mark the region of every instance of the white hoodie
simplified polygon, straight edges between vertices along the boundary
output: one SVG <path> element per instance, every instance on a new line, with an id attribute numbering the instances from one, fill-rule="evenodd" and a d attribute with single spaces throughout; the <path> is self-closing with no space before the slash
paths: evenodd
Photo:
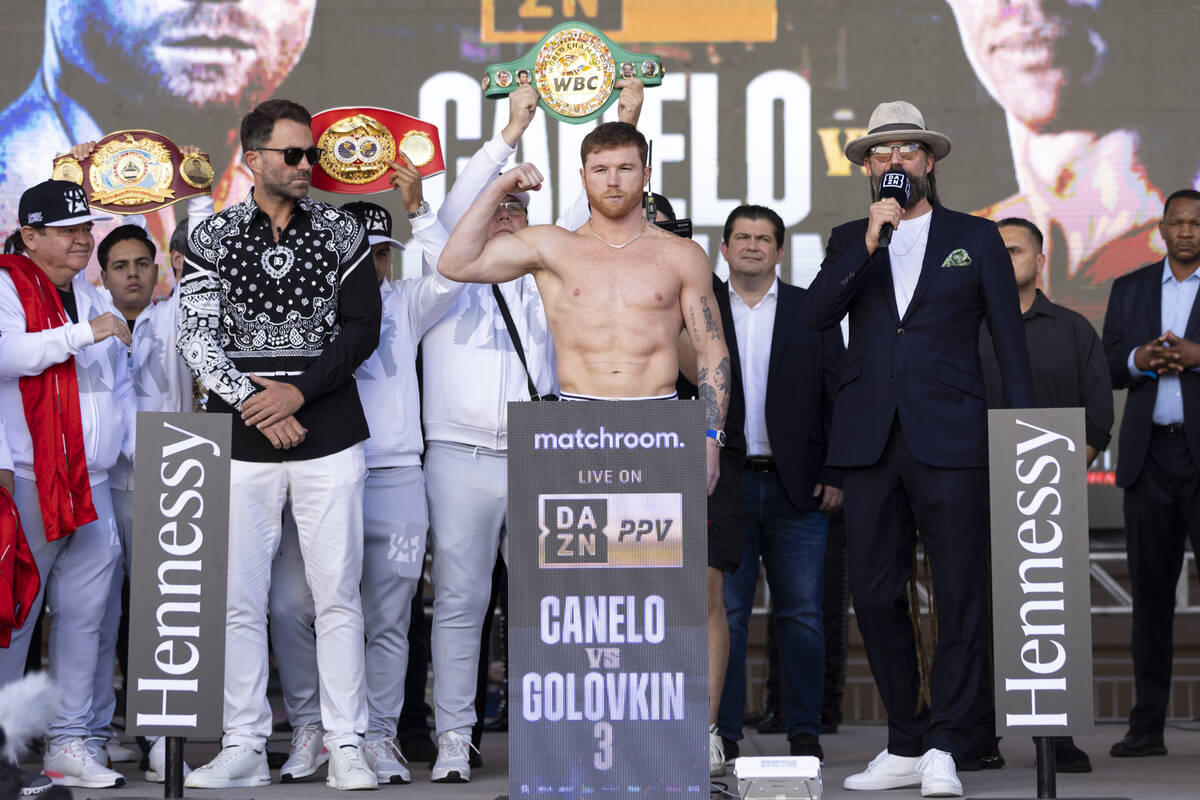
<path id="1" fill-rule="evenodd" d="M 507 402 L 530 400 L 525 371 L 517 356 L 490 286 L 471 284 L 462 292 L 448 314 L 425 333 L 423 341 L 423 417 L 426 440 L 452 442 L 498 450 L 507 450 Z M 554 351 L 542 304 L 533 277 L 528 275 L 500 286 L 520 337 L 534 383 L 540 395 L 557 391 Z M 437 215 L 446 229 L 451 231 L 459 218 L 515 152 L 498 135 L 478 150 L 459 175 Z M 425 274 L 435 272 L 436 260 L 424 262 Z"/>
<path id="2" fill-rule="evenodd" d="M 15 475 L 34 481 L 32 442 L 25 416 L 19 384 L 20 377 L 40 374 L 47 368 L 74 355 L 79 387 L 80 410 L 87 465 L 91 482 L 97 484 L 103 481 L 121 453 L 131 457 L 133 446 L 135 409 L 127 348 L 118 338 L 112 336 L 96 345 L 89 321 L 108 311 L 120 316 L 112 304 L 79 273 L 72 279 L 72 288 L 80 321 L 36 333 L 26 332 L 26 317 L 14 284 L 6 269 L 0 271 L 0 414 L 6 422 L 8 444 L 11 451 Z"/>
<path id="3" fill-rule="evenodd" d="M 384 281 L 380 286 L 382 311 L 379 346 L 355 372 L 359 395 L 370 430 L 370 438 L 365 441 L 366 466 L 372 468 L 420 465 L 423 441 L 418 409 L 420 404 L 415 364 L 418 344 L 427 330 L 446 314 L 466 285 L 449 280 L 435 271 L 422 277 L 398 281 Z M 449 236 L 435 213 L 430 213 L 412 220 L 413 234 L 429 261 L 436 262 Z"/>

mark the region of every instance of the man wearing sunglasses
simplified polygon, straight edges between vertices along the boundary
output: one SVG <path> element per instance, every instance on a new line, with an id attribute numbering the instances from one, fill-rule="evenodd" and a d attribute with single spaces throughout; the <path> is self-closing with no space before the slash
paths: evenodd
<path id="1" fill-rule="evenodd" d="M 943 208 L 938 201 L 933 166 L 950 152 L 950 139 L 926 128 L 919 110 L 907 102 L 880 103 L 870 118 L 868 133 L 846 143 L 846 158 L 868 168 L 873 200 L 868 217 L 836 227 L 830 235 L 826 256 L 808 294 L 809 323 L 818 330 L 833 329 L 850 313 L 850 336 L 834 408 L 826 465 L 842 469 L 850 586 L 867 656 L 889 720 L 887 748 L 862 772 L 844 779 L 845 789 L 868 790 L 921 786 L 922 796 L 962 796 L 954 759 L 967 752 L 979 682 L 986 679 L 985 552 L 987 541 L 987 407 L 978 350 L 980 323 L 987 318 L 1002 379 L 1005 407 L 1028 408 L 1035 399 L 1012 264 L 995 223 Z M 912 543 L 918 529 L 932 566 L 939 638 L 929 677 L 929 703 L 923 703 L 906 590 L 911 575 Z M 890 170 L 902 170 L 912 184 L 906 204 L 880 197 L 881 178 Z M 889 247 L 880 243 L 884 225 L 895 228 Z"/>
<path id="2" fill-rule="evenodd" d="M 272 559 L 280 544 L 282 507 L 289 500 L 314 604 L 324 743 L 330 754 L 328 785 L 337 789 L 375 789 L 377 777 L 364 761 L 362 745 L 368 722 L 364 682 L 364 628 L 360 592 L 363 552 L 364 441 L 370 434 L 352 374 L 379 344 L 381 300 L 365 228 L 353 213 L 308 198 L 312 166 L 320 158 L 310 130 L 311 114 L 294 102 L 277 99 L 260 104 L 241 121 L 241 142 L 255 185 L 244 200 L 204 220 L 190 233 L 180 286 L 179 351 L 209 393 L 208 412 L 233 414 L 223 749 L 210 763 L 190 773 L 184 784 L 192 789 L 266 785 L 270 779 L 264 746 L 273 724 L 265 692 L 268 666 L 266 616 Z"/>

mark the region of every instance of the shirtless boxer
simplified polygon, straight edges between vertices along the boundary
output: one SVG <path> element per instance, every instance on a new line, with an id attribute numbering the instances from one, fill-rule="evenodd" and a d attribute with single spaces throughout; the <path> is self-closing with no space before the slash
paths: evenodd
<path id="1" fill-rule="evenodd" d="M 650 177 L 646 140 L 632 124 L 618 122 L 599 125 L 583 140 L 581 175 L 592 213 L 587 223 L 572 231 L 553 225 L 530 226 L 509 236 L 486 238 L 493 212 L 507 194 L 540 188 L 543 178 L 534 165 L 524 164 L 503 174 L 480 194 L 455 228 L 437 265 L 443 276 L 463 282 L 498 283 L 531 273 L 536 281 L 556 345 L 559 380 L 564 395 L 608 400 L 673 397 L 678 373 L 677 340 L 681 329 L 686 330 L 697 354 L 699 397 L 704 402 L 708 437 L 706 451 L 707 492 L 712 492 L 719 474 L 718 453 L 729 396 L 730 361 L 711 284 L 711 268 L 705 252 L 694 242 L 672 235 L 648 222 L 642 209 L 642 193 Z"/>

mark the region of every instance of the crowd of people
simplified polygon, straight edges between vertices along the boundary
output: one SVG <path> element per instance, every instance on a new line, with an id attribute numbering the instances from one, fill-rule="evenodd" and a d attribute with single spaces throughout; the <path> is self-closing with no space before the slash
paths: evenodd
<path id="1" fill-rule="evenodd" d="M 1101 340 L 1085 318 L 1042 295 L 1043 232 L 1025 217 L 988 221 L 940 205 L 934 168 L 952 147 L 908 102 L 882 103 L 844 153 L 870 176 L 868 216 L 833 229 L 821 270 L 807 291 L 780 280 L 785 224 L 769 207 L 742 204 L 727 217 L 720 247 L 731 277 L 718 281 L 701 246 L 653 224 L 673 216 L 662 201 L 646 212 L 647 142 L 637 129 L 642 85 L 623 79 L 618 122 L 600 124 L 582 140 L 582 193 L 556 225 L 528 225 L 527 205 L 544 178 L 531 163 L 503 171 L 538 106 L 529 84 L 510 94 L 508 124 L 464 165 L 440 209 L 424 201 L 419 173 L 399 156 L 391 174 L 426 266 L 422 277 L 392 280 L 392 216 L 372 202 L 333 206 L 308 196 L 317 159 L 307 109 L 286 99 L 265 100 L 242 119 L 240 158 L 253 186 L 215 214 L 210 198 L 193 198 L 169 241 L 174 291 L 155 303 L 156 245 L 143 225 L 118 225 L 96 245 L 91 227 L 101 219 L 78 184 L 50 179 L 25 188 L 0 272 L 0 495 L 18 510 L 40 588 L 0 658 L 0 683 L 24 674 L 41 605 L 50 607 L 49 668 L 63 695 L 45 739 L 44 776 L 55 783 L 92 788 L 122 786 L 113 689 L 131 547 L 135 411 L 205 411 L 233 417 L 223 739 L 214 759 L 186 774 L 188 788 L 252 787 L 270 783 L 268 653 L 274 650 L 293 742 L 278 779 L 303 780 L 327 764 L 328 786 L 345 790 L 409 783 L 421 736 L 406 739 L 399 723 L 424 699 L 425 652 L 433 665 L 433 783 L 467 782 L 477 761 L 480 646 L 497 560 L 506 557 L 507 403 L 556 396 L 566 400 L 671 400 L 688 390 L 704 406 L 709 530 L 709 763 L 714 776 L 738 753 L 746 701 L 747 626 L 761 564 L 771 591 L 781 727 L 792 754 L 822 757 L 825 563 L 831 516 L 844 516 L 849 582 L 862 639 L 888 716 L 887 747 L 844 787 L 861 791 L 919 785 L 925 796 L 961 796 L 959 771 L 1000 766 L 987 665 L 987 407 L 1085 407 L 1088 461 L 1107 447 L 1113 422 L 1112 387 L 1129 388 L 1119 451 L 1133 589 L 1137 704 L 1113 757 L 1163 754 L 1174 587 L 1187 538 L 1200 543 L 1200 429 L 1186 427 L 1187 408 L 1200 401 L 1200 314 L 1192 315 L 1200 274 L 1200 193 L 1184 189 L 1168 197 L 1158 227 L 1168 256 L 1114 282 Z M 939 634 L 923 699 L 907 591 L 916 532 L 931 565 Z M 886 171 L 903 170 L 913 187 L 906 202 L 879 198 Z M 1090 770 L 1088 756 L 1067 739 L 1055 742 L 1061 769 Z M 428 645 L 420 639 L 425 554 L 434 598 Z M 147 742 L 148 778 L 163 780 L 165 745 Z M 103 288 L 82 275 L 95 250 Z"/>

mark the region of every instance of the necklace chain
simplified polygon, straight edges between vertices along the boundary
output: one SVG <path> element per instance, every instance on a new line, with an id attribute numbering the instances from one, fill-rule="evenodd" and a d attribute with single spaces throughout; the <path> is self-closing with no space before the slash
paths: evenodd
<path id="1" fill-rule="evenodd" d="M 635 242 L 643 236 L 648 228 L 648 224 L 644 219 L 642 228 L 637 235 L 625 243 L 619 244 L 615 244 L 604 239 L 595 231 L 589 218 L 588 223 L 589 230 L 596 239 L 613 249 L 622 249 L 630 245 Z"/>
<path id="2" fill-rule="evenodd" d="M 912 242 L 906 250 L 902 252 L 896 252 L 889 249 L 889 254 L 893 254 L 902 257 L 908 255 L 908 253 L 912 251 L 920 240 L 925 230 L 930 224 L 932 217 L 932 211 L 926 216 L 928 217 L 920 232 L 916 236 Z"/>

